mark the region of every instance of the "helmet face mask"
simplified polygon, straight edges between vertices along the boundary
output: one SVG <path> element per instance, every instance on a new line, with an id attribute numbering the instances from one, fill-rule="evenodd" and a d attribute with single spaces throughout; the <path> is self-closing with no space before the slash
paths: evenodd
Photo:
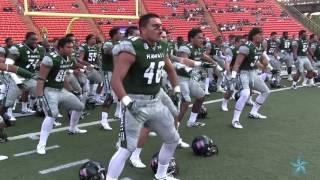
<path id="1" fill-rule="evenodd" d="M 81 166 L 79 173 L 79 179 L 82 180 L 105 180 L 106 176 L 106 171 L 104 167 L 98 162 L 90 161 L 87 162 Z"/>
<path id="2" fill-rule="evenodd" d="M 218 148 L 216 144 L 214 144 L 212 139 L 204 135 L 200 136 L 198 136 L 193 140 L 192 144 L 192 148 L 195 154 L 195 155 L 202 156 L 206 156 L 204 157 L 211 156 L 217 154 L 218 154 Z"/>
<path id="3" fill-rule="evenodd" d="M 167 172 L 168 175 L 171 175 L 175 177 L 178 175 L 179 175 L 179 167 L 174 157 L 172 157 L 169 163 L 169 166 Z M 152 170 L 154 173 L 155 174 L 156 174 L 158 166 L 158 154 L 160 153 L 155 153 L 157 154 L 154 154 L 150 162 L 150 166 Z"/>

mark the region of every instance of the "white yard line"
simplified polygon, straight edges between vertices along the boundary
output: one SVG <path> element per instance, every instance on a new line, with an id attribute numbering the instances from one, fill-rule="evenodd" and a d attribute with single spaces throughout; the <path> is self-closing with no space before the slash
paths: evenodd
<path id="1" fill-rule="evenodd" d="M 82 159 L 84 160 L 80 160 L 78 161 L 72 162 L 65 164 L 64 164 L 51 168 L 39 171 L 40 172 L 38 173 L 43 175 L 58 171 L 60 171 L 60 170 L 69 168 L 79 165 L 83 164 L 89 161 L 89 159 Z"/>
<path id="2" fill-rule="evenodd" d="M 36 152 L 36 150 L 31 150 L 33 151 L 28 151 L 16 154 L 14 154 L 14 157 L 19 157 L 29 155 L 37 153 Z M 44 149 L 48 150 L 46 151 L 59 148 L 61 147 L 59 145 L 55 145 L 53 146 L 49 146 Z"/>
<path id="3" fill-rule="evenodd" d="M 41 133 L 39 132 L 35 132 L 33 133 L 29 133 L 15 136 L 11 137 L 8 137 L 8 140 L 14 141 L 12 140 L 18 140 L 26 138 L 28 138 L 39 135 Z M 95 125 L 97 125 L 101 122 L 99 121 L 92 121 L 94 122 L 83 123 L 78 125 L 78 127 L 87 127 Z M 70 127 L 63 127 L 59 128 L 53 129 L 52 133 L 61 132 L 61 131 L 65 131 Z M 215 99 L 217 100 L 213 100 L 205 101 L 204 104 L 211 104 L 220 102 L 224 99 Z M 292 88 L 290 87 L 287 87 L 283 88 L 271 90 L 271 92 L 277 92 L 289 90 Z M 109 119 L 109 123 L 110 122 L 118 121 L 116 119 Z M 189 107 L 192 107 L 192 105 L 189 105 Z M 297 87 L 301 87 L 303 86 L 299 86 Z"/>

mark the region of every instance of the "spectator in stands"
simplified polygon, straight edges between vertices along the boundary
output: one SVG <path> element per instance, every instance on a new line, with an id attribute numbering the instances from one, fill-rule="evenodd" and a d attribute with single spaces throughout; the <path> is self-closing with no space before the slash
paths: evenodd
<path id="1" fill-rule="evenodd" d="M 72 6 L 72 8 L 79 8 L 79 5 L 77 3 L 73 3 Z"/>
<path id="2" fill-rule="evenodd" d="M 13 8 L 11 7 L 4 7 L 3 10 L 5 12 L 13 12 Z"/>

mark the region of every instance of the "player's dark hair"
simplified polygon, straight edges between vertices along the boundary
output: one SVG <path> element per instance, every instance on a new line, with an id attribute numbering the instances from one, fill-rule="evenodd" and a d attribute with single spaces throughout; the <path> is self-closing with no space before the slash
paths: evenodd
<path id="1" fill-rule="evenodd" d="M 315 34 L 311 34 L 309 37 L 309 39 L 313 39 L 315 36 Z"/>
<path id="2" fill-rule="evenodd" d="M 235 41 L 236 43 L 240 42 L 243 37 L 241 36 L 233 36 L 235 37 Z"/>
<path id="3" fill-rule="evenodd" d="M 149 23 L 149 19 L 154 18 L 160 18 L 160 16 L 154 13 L 150 13 L 140 16 L 139 23 L 138 23 L 140 28 L 143 27 L 147 27 L 145 26 Z"/>
<path id="4" fill-rule="evenodd" d="M 188 33 L 188 39 L 189 43 L 192 37 L 193 38 L 200 33 L 202 33 L 202 30 L 198 28 L 192 28 Z"/>
<path id="5" fill-rule="evenodd" d="M 6 44 L 13 39 L 11 38 L 13 37 L 7 37 L 5 40 L 5 42 Z"/>
<path id="6" fill-rule="evenodd" d="M 278 35 L 277 34 L 277 32 L 271 32 L 270 36 Z"/>
<path id="7" fill-rule="evenodd" d="M 67 38 L 71 38 L 76 36 L 72 33 L 69 33 L 64 36 Z"/>
<path id="8" fill-rule="evenodd" d="M 298 34 L 299 36 L 299 37 L 303 34 L 307 32 L 304 30 L 300 30 Z"/>
<path id="9" fill-rule="evenodd" d="M 126 29 L 125 33 L 125 37 L 128 37 L 133 35 L 134 31 L 138 30 L 138 27 L 136 26 L 130 26 Z"/>
<path id="10" fill-rule="evenodd" d="M 120 28 L 116 27 L 114 27 L 110 29 L 109 34 L 110 38 L 113 38 L 120 30 Z"/>
<path id="11" fill-rule="evenodd" d="M 96 37 L 95 36 L 94 34 L 90 34 L 86 36 L 86 42 L 88 42 L 92 37 Z"/>
<path id="12" fill-rule="evenodd" d="M 251 29 L 248 35 L 248 40 L 251 41 L 252 41 L 254 36 L 258 34 L 263 32 L 261 28 L 257 27 L 255 27 Z"/>
<path id="13" fill-rule="evenodd" d="M 64 38 L 59 39 L 58 43 L 57 47 L 58 45 L 58 49 L 61 48 L 62 48 L 67 44 L 72 43 L 73 45 L 73 41 L 69 38 L 64 37 Z"/>
<path id="14" fill-rule="evenodd" d="M 25 40 L 29 39 L 31 36 L 36 35 L 36 33 L 34 32 L 27 32 L 25 36 Z"/>
<path id="15" fill-rule="evenodd" d="M 283 32 L 283 36 L 288 35 L 288 33 L 289 32 L 285 31 Z"/>

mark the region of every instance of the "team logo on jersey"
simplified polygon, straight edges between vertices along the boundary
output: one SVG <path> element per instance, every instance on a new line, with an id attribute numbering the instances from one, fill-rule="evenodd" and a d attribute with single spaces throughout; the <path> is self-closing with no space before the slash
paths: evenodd
<path id="1" fill-rule="evenodd" d="M 149 49 L 149 47 L 147 43 L 144 43 L 144 49 L 147 50 Z"/>

